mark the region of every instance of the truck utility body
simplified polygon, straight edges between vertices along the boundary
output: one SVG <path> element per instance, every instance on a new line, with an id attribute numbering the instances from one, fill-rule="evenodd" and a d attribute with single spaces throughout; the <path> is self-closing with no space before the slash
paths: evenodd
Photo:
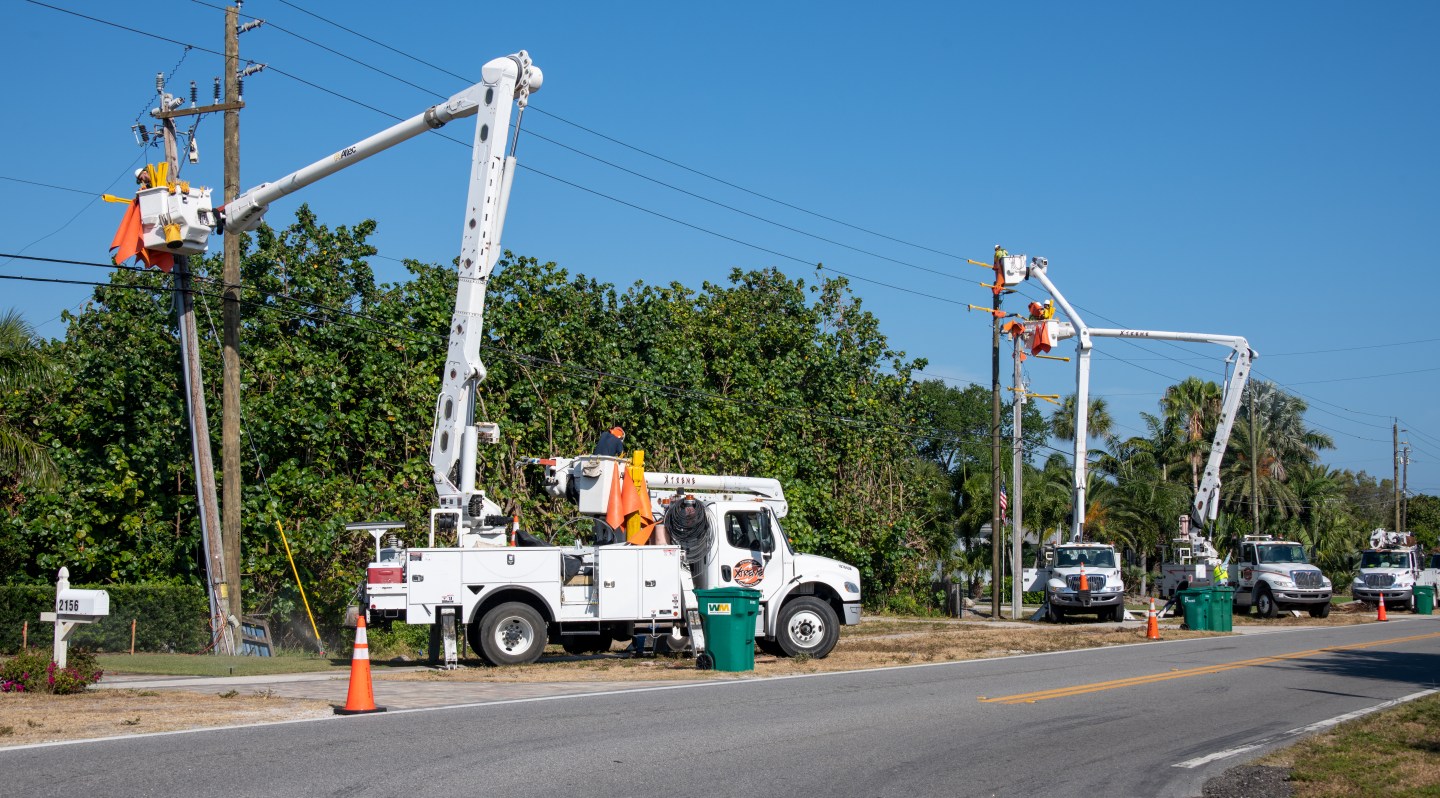
<path id="1" fill-rule="evenodd" d="M 1370 535 L 1370 548 L 1362 551 L 1358 575 L 1354 579 L 1351 586 L 1352 596 L 1359 601 L 1377 604 L 1383 599 L 1387 606 L 1393 608 L 1414 609 L 1413 587 L 1420 581 L 1422 570 L 1422 554 L 1413 536 L 1377 528 Z"/>
<path id="2" fill-rule="evenodd" d="M 1239 558 L 1233 569 L 1235 576 L 1234 604 L 1236 611 L 1247 612 L 1253 606 L 1260 617 L 1272 618 L 1284 610 L 1305 610 L 1315 617 L 1328 617 L 1333 593 L 1331 581 L 1316 567 L 1310 564 L 1305 548 L 1299 542 L 1278 540 L 1268 536 L 1247 536 L 1242 539 Z"/>
<path id="3" fill-rule="evenodd" d="M 364 599 L 371 622 L 443 623 L 450 617 L 464 625 L 471 647 L 492 665 L 533 662 L 548 643 L 558 643 L 574 653 L 609 650 L 610 642 L 641 631 L 658 637 L 657 645 L 673 651 L 692 646 L 698 630 L 696 588 L 747 587 L 761 591 L 754 635 L 763 650 L 779 655 L 825 657 L 838 641 L 838 625 L 860 622 L 859 573 L 853 566 L 823 557 L 795 553 L 778 524 L 789 508 L 777 480 L 745 477 L 647 472 L 645 476 L 655 518 L 677 502 L 691 502 L 704 516 L 709 536 L 683 545 L 493 546 L 477 542 L 471 547 L 429 548 L 381 547 L 369 569 Z M 583 516 L 603 517 L 617 477 L 618 457 L 586 456 L 536 461 L 545 466 L 547 492 L 575 500 Z"/>

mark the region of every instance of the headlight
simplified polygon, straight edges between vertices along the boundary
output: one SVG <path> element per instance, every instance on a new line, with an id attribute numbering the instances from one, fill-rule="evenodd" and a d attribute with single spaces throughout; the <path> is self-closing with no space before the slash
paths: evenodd
<path id="1" fill-rule="evenodd" d="M 1277 578 L 1271 581 L 1272 586 L 1282 588 L 1293 588 L 1295 585 L 1294 580 Z"/>
<path id="2" fill-rule="evenodd" d="M 1065 582 L 1058 578 L 1051 578 L 1047 583 L 1048 591 L 1055 592 L 1062 591 L 1065 587 Z"/>
<path id="3" fill-rule="evenodd" d="M 1322 585 L 1328 588 L 1332 587 L 1332 581 L 1328 578 L 1322 577 Z"/>
<path id="4" fill-rule="evenodd" d="M 860 589 L 858 585 L 852 582 L 844 582 L 844 587 L 848 593 L 859 595 Z"/>
<path id="5" fill-rule="evenodd" d="M 1363 587 L 1365 583 L 1364 582 L 1363 578 L 1359 577 L 1354 578 L 1352 583 L 1353 585 Z"/>

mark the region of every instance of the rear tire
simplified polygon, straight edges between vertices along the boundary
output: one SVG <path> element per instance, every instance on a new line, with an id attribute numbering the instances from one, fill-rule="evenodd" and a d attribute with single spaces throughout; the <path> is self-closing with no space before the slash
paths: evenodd
<path id="1" fill-rule="evenodd" d="M 1062 620 L 1065 616 L 1065 611 L 1053 604 L 1048 604 L 1046 617 L 1049 622 L 1057 624 L 1062 622 Z"/>
<path id="2" fill-rule="evenodd" d="M 538 612 L 527 604 L 516 602 L 507 602 L 492 609 L 486 613 L 480 624 L 479 636 L 480 650 L 484 659 L 494 665 L 511 665 L 528 664 L 537 661 L 543 652 L 548 640 L 545 622 Z"/>

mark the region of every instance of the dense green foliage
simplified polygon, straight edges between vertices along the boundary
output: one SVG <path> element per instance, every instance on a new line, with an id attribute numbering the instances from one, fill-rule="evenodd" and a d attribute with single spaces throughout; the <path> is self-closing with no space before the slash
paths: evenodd
<path id="1" fill-rule="evenodd" d="M 100 681 L 104 674 L 92 652 L 82 649 L 72 649 L 67 652 L 66 667 L 60 668 L 51 658 L 50 649 L 28 648 L 0 664 L 0 692 L 25 693 L 75 694 L 84 691 L 89 685 Z"/>
<path id="2" fill-rule="evenodd" d="M 990 564 L 991 433 L 989 387 L 958 388 L 911 377 L 923 364 L 891 349 L 876 320 L 840 280 L 792 278 L 774 269 L 734 270 L 725 284 L 612 286 L 532 259 L 507 255 L 489 285 L 479 418 L 501 424 L 501 444 L 482 448 L 480 483 L 533 533 L 557 542 L 574 539 L 574 508 L 544 495 L 526 458 L 589 452 L 601 430 L 619 422 L 653 469 L 779 478 L 792 507 L 784 528 L 798 549 L 838 557 L 861 568 L 870 605 L 920 609 L 941 605 L 936 576 L 958 574 L 975 588 Z M 280 536 L 282 526 L 322 630 L 334 630 L 367 562 L 370 537 L 345 533 L 346 523 L 385 518 L 407 522 L 411 543 L 423 539 L 434 495 L 427 453 L 456 282 L 454 268 L 408 261 L 408 280 L 378 284 L 369 264 L 373 223 L 329 228 L 302 207 L 292 225 L 247 235 L 243 247 L 243 576 L 246 613 L 267 616 L 278 639 L 298 644 L 311 636 Z M 197 650 L 205 645 L 202 555 L 169 277 L 122 270 L 75 315 L 63 340 L 38 344 L 22 334 L 16 349 L 43 366 L 28 379 L 8 379 L 0 334 L 0 422 L 47 451 L 61 479 L 47 482 L 1 460 L 0 569 L 6 583 L 49 585 L 62 564 L 80 581 L 110 587 L 117 622 L 158 609 L 122 609 L 119 584 L 169 583 L 186 589 L 173 619 L 140 622 L 141 647 Z M 1258 462 L 1262 528 L 1313 543 L 1333 576 L 1345 570 L 1357 536 L 1386 522 L 1390 487 L 1366 475 L 1326 470 L 1317 455 L 1329 442 L 1303 425 L 1304 403 L 1270 387 L 1257 394 L 1257 458 L 1248 457 L 1252 421 L 1241 418 L 1226 463 L 1222 533 L 1250 530 L 1250 461 Z M 1099 402 L 1090 407 L 1089 432 L 1105 446 L 1093 451 L 1087 528 L 1128 550 L 1131 565 L 1152 567 L 1189 497 L 1214 421 L 1214 385 L 1188 380 L 1168 393 L 1145 436 L 1117 439 Z M 1025 526 L 1048 533 L 1066 523 L 1071 504 L 1068 451 L 1050 446 L 1052 433 L 1073 433 L 1073 403 L 1049 418 L 1032 402 L 1025 407 Z M 213 440 L 219 441 L 218 256 L 195 263 L 199 329 Z M 1428 543 L 1440 528 L 1440 502 L 1414 501 L 1410 518 Z M 1006 482 L 1009 486 L 1009 409 L 1001 415 Z M 100 623 L 94 645 L 113 648 L 112 632 Z"/>
<path id="3" fill-rule="evenodd" d="M 197 653 L 211 642 L 207 624 L 208 606 L 204 590 L 197 585 L 163 584 L 140 584 L 74 585 L 78 588 L 106 589 L 110 599 L 110 615 L 90 624 L 80 626 L 71 635 L 71 643 L 104 652 L 129 651 L 131 638 L 131 622 L 135 620 L 135 649 L 139 651 Z M 51 640 L 53 625 L 39 621 L 39 613 L 54 609 L 54 585 L 0 585 L 0 652 L 14 652 L 21 648 L 23 624 L 29 622 L 29 644 L 44 646 Z"/>

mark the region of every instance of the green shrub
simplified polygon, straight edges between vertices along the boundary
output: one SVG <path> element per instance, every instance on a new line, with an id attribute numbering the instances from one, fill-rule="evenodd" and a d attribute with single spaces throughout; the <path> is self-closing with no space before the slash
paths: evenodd
<path id="1" fill-rule="evenodd" d="M 209 643 L 208 602 L 202 588 L 192 585 L 160 584 L 112 585 L 85 586 L 106 590 L 110 598 L 110 615 L 95 623 L 81 626 L 72 635 L 72 642 L 99 651 L 119 652 L 129 650 L 131 620 L 136 620 L 135 647 L 137 651 L 197 653 Z M 53 609 L 54 585 L 0 585 L 0 652 L 16 652 L 21 648 L 23 623 L 29 622 L 30 641 L 43 643 L 51 640 L 53 625 L 39 621 L 39 614 Z"/>
<path id="2" fill-rule="evenodd" d="M 371 658 L 377 660 L 388 660 L 403 656 L 415 659 L 427 657 L 431 625 L 413 625 L 397 622 L 392 624 L 388 630 L 379 628 L 367 629 L 367 639 Z M 464 630 L 460 629 L 460 634 L 464 635 Z"/>
<path id="3" fill-rule="evenodd" d="M 0 692 L 18 692 L 68 694 L 83 692 L 89 685 L 99 681 L 103 674 L 93 654 L 85 649 L 75 649 L 67 654 L 67 667 L 61 669 L 42 649 L 28 648 L 0 665 Z"/>
<path id="4" fill-rule="evenodd" d="M 1043 591 L 1022 591 L 1021 596 L 1022 604 L 1031 605 L 1038 605 L 1043 604 L 1045 597 Z M 1002 603 L 1008 604 L 1012 595 L 1011 591 L 1012 589 L 1013 578 L 1008 576 L 1002 580 Z"/>

